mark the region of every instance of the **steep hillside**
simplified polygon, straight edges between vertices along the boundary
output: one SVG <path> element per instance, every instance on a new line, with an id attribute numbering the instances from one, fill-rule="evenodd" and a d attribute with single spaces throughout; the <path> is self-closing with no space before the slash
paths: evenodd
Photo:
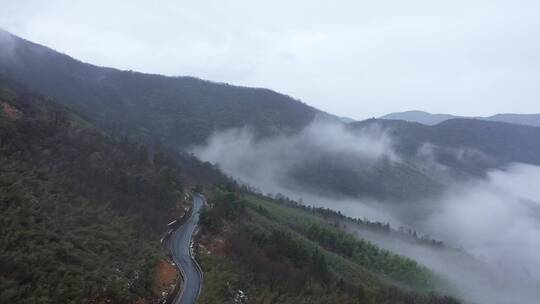
<path id="1" fill-rule="evenodd" d="M 195 143 L 200 143 L 214 131 L 235 127 L 251 126 L 256 133 L 263 135 L 268 135 L 299 130 L 311 121 L 319 111 L 289 97 L 266 89 L 246 88 L 210 82 L 190 77 L 167 77 L 100 67 L 84 63 L 45 47 L 25 40 L 5 32 L 0 32 L 3 41 L 0 45 L 0 72 L 13 78 L 54 98 L 59 102 L 80 111 L 101 127 L 132 135 L 146 141 L 155 142 L 176 148 Z"/>
<path id="2" fill-rule="evenodd" d="M 110 300 L 116 303 L 127 303 L 139 298 L 151 298 L 155 266 L 164 255 L 159 244 L 159 237 L 183 196 L 183 189 L 198 180 L 188 179 L 189 171 L 200 165 L 201 177 L 214 174 L 212 170 L 186 158 L 181 164 L 162 153 L 149 154 L 146 148 L 138 144 L 105 136 L 77 114 L 38 95 L 10 80 L 0 76 L 0 224 L 3 228 L 0 242 L 0 303 L 81 303 Z"/>

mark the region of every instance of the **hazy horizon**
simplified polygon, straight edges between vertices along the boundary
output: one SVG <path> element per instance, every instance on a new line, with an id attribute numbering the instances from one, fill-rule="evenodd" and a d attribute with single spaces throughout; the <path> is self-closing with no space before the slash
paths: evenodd
<path id="1" fill-rule="evenodd" d="M 463 116 L 489 116 L 499 113 L 540 113 L 539 97 L 540 45 L 537 14 L 540 10 L 540 4 L 534 1 L 521 1 L 511 6 L 501 1 L 462 1 L 445 4 L 417 1 L 405 5 L 395 1 L 377 4 L 343 1 L 338 5 L 297 3 L 293 4 L 277 3 L 259 6 L 241 0 L 224 4 L 208 1 L 175 5 L 167 1 L 156 7 L 143 2 L 118 2 L 112 4 L 101 1 L 86 3 L 20 1 L 16 3 L 1 0 L 3 9 L 0 19 L 0 27 L 16 35 L 47 46 L 85 62 L 108 67 L 174 76 L 182 75 L 243 86 L 268 88 L 291 96 L 329 113 L 359 120 L 395 112 L 414 110 Z M 100 16 L 98 24 L 93 16 Z"/>

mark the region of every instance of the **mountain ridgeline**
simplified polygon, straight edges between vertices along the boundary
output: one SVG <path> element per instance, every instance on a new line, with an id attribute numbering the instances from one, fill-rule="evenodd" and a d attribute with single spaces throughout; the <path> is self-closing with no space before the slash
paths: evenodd
<path id="1" fill-rule="evenodd" d="M 0 32 L 3 41 L 0 45 L 0 72 L 45 94 L 85 115 L 97 125 L 148 141 L 157 142 L 175 148 L 203 142 L 213 131 L 248 125 L 260 135 L 266 136 L 299 130 L 315 118 L 317 114 L 331 116 L 287 96 L 265 89 L 247 88 L 206 81 L 190 77 L 168 77 L 100 67 L 82 62 L 43 46 L 25 40 L 5 32 Z"/>
<path id="2" fill-rule="evenodd" d="M 403 112 L 390 113 L 379 118 L 381 119 L 390 120 L 402 120 L 411 122 L 415 122 L 427 125 L 435 125 L 451 119 L 461 118 L 476 119 L 497 122 L 501 122 L 524 125 L 540 127 L 540 114 L 520 114 L 504 113 L 486 117 L 468 117 L 445 114 L 434 114 L 422 111 L 407 111 Z"/>
<path id="3" fill-rule="evenodd" d="M 25 40 L 5 32 L 0 32 L 0 72 L 55 99 L 59 103 L 75 110 L 101 129 L 116 135 L 125 135 L 153 146 L 163 146 L 177 151 L 204 144 L 214 132 L 248 126 L 257 139 L 298 133 L 320 117 L 339 124 L 346 124 L 348 129 L 357 130 L 375 124 L 389 131 L 396 145 L 396 153 L 406 161 L 401 164 L 382 162 L 372 170 L 367 170 L 361 163 L 347 164 L 348 159 L 335 159 L 326 155 L 295 165 L 292 176 L 305 187 L 350 196 L 369 196 L 385 200 L 416 200 L 427 194 L 437 193 L 441 185 L 440 177 L 421 166 L 417 159 L 428 150 L 430 156 L 459 176 L 468 175 L 482 176 L 487 169 L 501 167 L 512 162 L 540 164 L 539 129 L 527 126 L 467 119 L 453 119 L 434 126 L 391 120 L 373 120 L 346 123 L 341 119 L 318 110 L 290 97 L 265 89 L 248 88 L 210 82 L 190 77 L 168 77 L 100 67 L 82 62 L 43 46 Z M 318 155 L 316 150 L 309 154 Z"/>
<path id="4" fill-rule="evenodd" d="M 4 303 L 48 303 L 92 301 L 106 299 L 125 302 L 150 293 L 154 265 L 162 254 L 156 246 L 156 233 L 174 206 L 178 191 L 182 191 L 180 180 L 174 171 L 170 177 L 177 176 L 172 184 L 160 178 L 156 169 L 149 166 L 143 151 L 136 145 L 116 143 L 105 137 L 91 125 L 72 112 L 2 77 L 0 81 L 0 169 L 0 189 L 2 236 L 0 255 L 0 301 Z M 136 182 L 146 181 L 137 188 Z M 120 259 L 128 255 L 131 259 Z"/>

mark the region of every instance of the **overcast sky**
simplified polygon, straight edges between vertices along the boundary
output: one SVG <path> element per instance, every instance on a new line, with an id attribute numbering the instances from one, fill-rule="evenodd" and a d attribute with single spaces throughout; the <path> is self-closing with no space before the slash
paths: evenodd
<path id="1" fill-rule="evenodd" d="M 489 115 L 499 112 L 540 113 L 540 0 L 481 1 L 469 0 L 438 1 L 396 0 L 364 1 L 223 1 L 194 0 L 190 1 L 117 1 L 103 0 L 81 1 L 62 1 L 0 0 L 0 27 L 33 41 L 43 44 L 87 62 L 99 65 L 170 75 L 189 75 L 210 80 L 248 86 L 267 87 L 290 95 L 316 107 L 338 115 L 361 119 L 391 112 L 416 109 L 465 115 Z"/>

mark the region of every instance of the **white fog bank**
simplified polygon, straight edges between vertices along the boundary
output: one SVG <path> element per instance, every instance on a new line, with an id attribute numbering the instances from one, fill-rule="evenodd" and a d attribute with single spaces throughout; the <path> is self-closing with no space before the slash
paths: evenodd
<path id="1" fill-rule="evenodd" d="M 438 251 L 412 244 L 400 242 L 371 232 L 358 231 L 359 236 L 365 238 L 382 247 L 414 259 L 446 277 L 460 292 L 459 296 L 481 304 L 502 303 L 529 304 L 537 303 L 540 295 L 540 167 L 526 164 L 513 164 L 504 169 L 489 171 L 485 179 L 469 179 L 465 181 L 452 181 L 438 199 L 417 204 L 393 203 L 330 194 L 326 196 L 314 193 L 297 186 L 290 174 L 290 168 L 301 162 L 321 154 L 338 158 L 343 157 L 351 158 L 366 166 L 384 158 L 394 162 L 402 162 L 393 150 L 393 139 L 384 131 L 376 127 L 353 133 L 340 125 L 316 122 L 298 134 L 257 140 L 248 129 L 236 129 L 214 134 L 209 140 L 208 144 L 193 150 L 195 155 L 220 167 L 223 171 L 241 181 L 256 187 L 265 193 L 280 193 L 296 200 L 300 199 L 307 204 L 334 209 L 354 218 L 363 218 L 390 223 L 395 228 L 406 225 L 456 248 L 461 248 L 466 255 Z M 414 221 L 410 217 L 411 210 L 419 215 Z M 426 167 L 439 166 L 426 163 Z"/>

